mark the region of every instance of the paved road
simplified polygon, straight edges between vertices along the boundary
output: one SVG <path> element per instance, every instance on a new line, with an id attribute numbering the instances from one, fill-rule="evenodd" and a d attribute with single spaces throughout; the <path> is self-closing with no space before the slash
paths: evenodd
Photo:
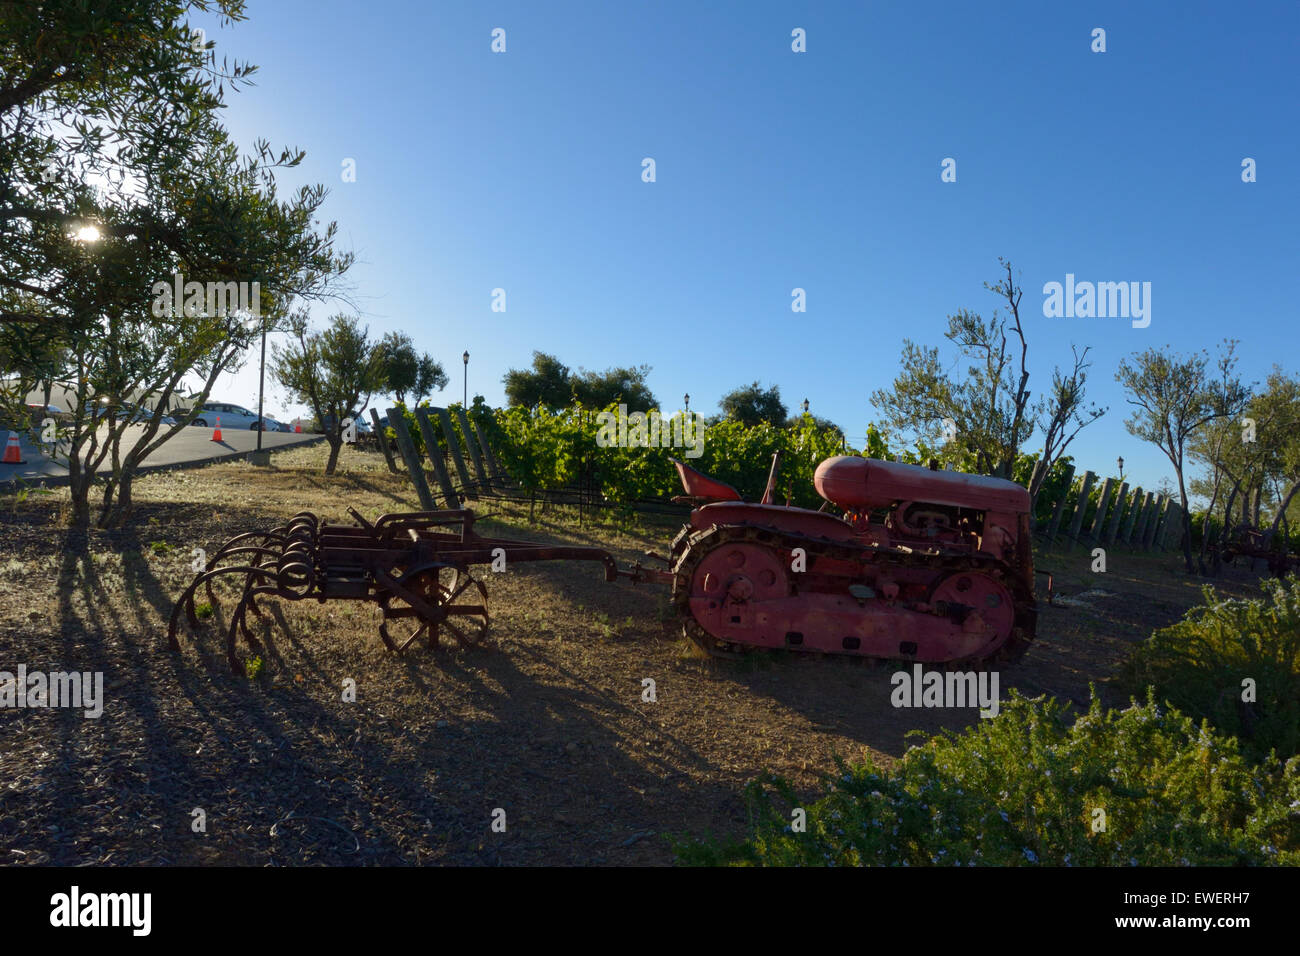
<path id="1" fill-rule="evenodd" d="M 223 442 L 211 442 L 212 429 L 190 425 L 166 442 L 145 460 L 142 471 L 179 466 L 193 466 L 227 458 L 243 457 L 256 448 L 257 432 L 249 430 L 223 429 Z M 26 435 L 19 434 L 24 465 L 0 464 L 0 484 L 16 478 L 26 481 L 44 480 L 48 486 L 66 482 L 67 468 L 44 454 L 39 447 L 26 440 Z M 268 432 L 263 435 L 263 447 L 270 450 L 324 439 L 317 434 Z M 132 432 L 144 429 L 139 425 L 130 425 L 123 441 L 124 449 L 134 443 Z M 0 430 L 0 441 L 7 441 L 7 434 Z"/>

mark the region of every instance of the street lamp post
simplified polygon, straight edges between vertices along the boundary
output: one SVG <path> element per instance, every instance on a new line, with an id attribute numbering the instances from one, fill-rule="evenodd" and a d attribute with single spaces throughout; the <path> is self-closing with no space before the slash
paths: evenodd
<path id="1" fill-rule="evenodd" d="M 261 333 L 261 354 L 259 376 L 258 428 L 256 450 L 260 453 L 262 449 L 262 440 L 265 427 L 263 407 L 264 395 L 265 362 L 266 352 L 266 330 L 265 323 L 263 323 Z"/>
<path id="2" fill-rule="evenodd" d="M 809 410 L 809 399 L 805 398 L 802 404 L 803 413 L 807 414 Z"/>
<path id="3" fill-rule="evenodd" d="M 1124 460 L 1122 456 L 1117 458 L 1117 462 L 1119 469 L 1119 477 L 1122 482 L 1123 476 Z"/>
<path id="4" fill-rule="evenodd" d="M 467 369 L 469 358 L 470 357 L 468 351 L 464 351 L 462 356 L 464 367 L 463 392 L 463 407 L 468 409 L 467 394 Z"/>

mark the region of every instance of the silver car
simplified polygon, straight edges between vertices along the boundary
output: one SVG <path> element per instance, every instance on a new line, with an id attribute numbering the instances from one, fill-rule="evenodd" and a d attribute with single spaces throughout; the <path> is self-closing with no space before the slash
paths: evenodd
<path id="1" fill-rule="evenodd" d="M 258 430 L 260 420 L 256 413 L 244 407 L 230 403 L 208 401 L 201 406 L 191 424 L 203 427 L 215 427 L 219 419 L 223 427 Z M 275 427 L 267 417 L 263 416 L 266 420 L 268 430 L 274 430 Z"/>

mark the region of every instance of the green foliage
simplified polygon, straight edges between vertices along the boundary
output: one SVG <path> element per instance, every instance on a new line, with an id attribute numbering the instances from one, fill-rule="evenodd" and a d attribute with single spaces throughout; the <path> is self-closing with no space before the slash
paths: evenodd
<path id="1" fill-rule="evenodd" d="M 1238 736 L 1246 753 L 1259 756 L 1273 750 L 1286 757 L 1300 752 L 1300 580 L 1293 576 L 1286 581 L 1263 581 L 1264 600 L 1219 600 L 1211 587 L 1202 588 L 1205 605 L 1191 609 L 1179 623 L 1156 631 L 1148 642 L 1137 647 L 1127 662 L 1123 677 L 1129 689 L 1153 685 L 1156 695 L 1191 715 L 1209 720 L 1220 731 Z M 1254 702 L 1243 701 L 1243 680 L 1254 680 Z"/>
<path id="2" fill-rule="evenodd" d="M 1235 742 L 1150 699 L 1121 711 L 1105 710 L 1094 695 L 1089 711 L 1071 725 L 1062 706 L 1051 698 L 1026 699 L 1013 692 L 1000 714 L 958 734 L 948 732 L 908 751 L 894 769 L 841 764 L 818 800 L 803 803 L 787 781 L 768 775 L 747 788 L 751 817 L 749 837 L 738 843 L 686 840 L 676 846 L 680 862 L 699 865 L 1107 865 L 1111 866 L 1300 864 L 1300 760 L 1251 764 L 1240 755 Z M 806 810 L 806 832 L 792 832 L 792 807 Z"/>
<path id="3" fill-rule="evenodd" d="M 1035 519 L 1041 525 L 1049 522 L 1057 501 L 1064 495 L 1069 507 L 1078 501 L 1073 473 L 1068 471 L 1075 461 L 1071 455 L 1054 459 L 1048 473 L 1041 483 L 1035 503 Z M 1035 469 L 1042 453 L 1036 452 L 1031 454 L 1018 454 L 1012 470 L 1012 480 L 1028 489 Z M 1090 494 L 1090 499 L 1095 503 L 1097 499 Z"/>
<path id="4" fill-rule="evenodd" d="M 207 602 L 203 602 L 195 605 L 195 614 L 197 619 L 202 620 L 206 620 L 210 618 L 214 615 L 214 608 L 212 604 Z"/>
<path id="5" fill-rule="evenodd" d="M 448 384 L 448 378 L 441 364 L 437 362 L 427 353 L 417 353 L 412 339 L 408 334 L 400 332 L 390 332 L 382 339 L 382 388 L 396 398 L 398 402 L 405 403 L 408 392 L 417 404 L 436 389 L 441 390 Z"/>
<path id="6" fill-rule="evenodd" d="M 164 555 L 173 550 L 174 546 L 162 540 L 157 540 L 149 543 L 149 547 L 152 553 L 159 556 Z"/>
<path id="7" fill-rule="evenodd" d="M 749 385 L 737 388 L 723 396 L 719 403 L 724 418 L 739 422 L 748 427 L 753 427 L 765 422 L 777 426 L 785 424 L 788 416 L 788 409 L 780 397 L 779 386 L 773 385 L 764 390 L 756 380 Z"/>
<path id="8" fill-rule="evenodd" d="M 659 404 L 645 382 L 651 369 L 647 366 L 609 368 L 602 372 L 582 370 L 575 374 L 552 355 L 534 351 L 532 368 L 528 370 L 510 369 L 503 379 L 508 405 L 527 408 L 541 405 L 555 411 L 577 403 L 589 408 L 604 408 L 611 404 L 624 403 L 630 410 L 647 412 Z"/>
<path id="9" fill-rule="evenodd" d="M 264 667 L 264 663 L 259 656 L 253 656 L 245 661 L 245 672 L 247 679 L 254 680 L 260 675 Z"/>
<path id="10" fill-rule="evenodd" d="M 598 443 L 600 420 L 598 411 L 576 406 L 555 411 L 545 406 L 507 408 L 492 415 L 476 401 L 474 416 L 484 423 L 504 467 L 523 487 L 539 492 L 592 481 L 609 501 L 623 504 L 646 498 L 667 498 L 681 493 L 681 484 L 670 458 L 676 458 L 733 486 L 750 501 L 760 498 L 766 485 L 772 456 L 779 449 L 783 455 L 778 484 L 779 500 L 789 495 L 794 505 L 817 508 L 823 503 L 813 488 L 812 475 L 820 461 L 841 453 L 842 439 L 838 432 L 818 427 L 811 416 L 802 416 L 795 425 L 778 427 L 765 422 L 751 427 L 730 419 L 705 427 L 699 416 L 694 416 L 695 427 L 702 428 L 702 454 L 697 458 L 687 457 L 688 447 L 601 447 Z M 684 421 L 680 413 L 665 419 L 668 424 Z M 616 404 L 602 410 L 617 416 Z"/>
<path id="11" fill-rule="evenodd" d="M 626 504 L 645 499 L 664 499 L 683 493 L 671 457 L 736 488 L 746 500 L 759 501 L 765 489 L 774 452 L 783 453 L 776 489 L 776 500 L 815 509 L 825 504 L 814 489 L 813 476 L 818 465 L 828 457 L 860 453 L 846 444 L 840 431 L 805 413 L 783 425 L 762 421 L 751 426 L 730 417 L 705 426 L 697 414 L 692 418 L 703 434 L 702 454 L 689 457 L 687 447 L 600 447 L 600 412 L 617 415 L 617 404 L 594 410 L 577 405 L 556 410 L 544 405 L 493 410 L 477 395 L 469 416 L 484 429 L 503 466 L 521 486 L 538 493 L 583 484 L 599 489 L 609 502 Z M 940 455 L 923 441 L 894 455 L 875 426 L 867 425 L 867 456 L 923 465 Z M 1065 488 L 1064 470 L 1071 460 L 1066 457 L 1055 464 L 1044 486 L 1049 496 Z M 1037 456 L 1021 455 L 1016 462 L 1016 478 L 1026 483 Z M 680 413 L 663 420 L 668 424 L 684 422 Z M 1049 516 L 1052 498 L 1048 497 L 1039 506 Z"/>

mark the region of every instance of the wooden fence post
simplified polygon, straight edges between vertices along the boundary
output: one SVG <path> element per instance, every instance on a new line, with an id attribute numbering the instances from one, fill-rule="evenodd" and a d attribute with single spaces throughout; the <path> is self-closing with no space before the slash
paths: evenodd
<path id="1" fill-rule="evenodd" d="M 465 410 L 462 406 L 457 406 L 455 412 L 470 456 L 473 462 L 480 488 L 485 491 L 490 491 L 489 477 L 485 467 L 484 461 L 468 417 Z"/>
<path id="2" fill-rule="evenodd" d="M 392 473 L 398 473 L 392 450 L 389 444 L 385 428 L 376 410 L 372 407 L 369 411 L 380 448 L 387 462 L 387 466 Z"/>
<path id="3" fill-rule="evenodd" d="M 1156 532 L 1160 530 L 1160 524 L 1165 518 L 1165 510 L 1169 505 L 1169 497 L 1164 494 L 1156 494 L 1156 505 L 1151 513 L 1151 517 L 1141 539 L 1141 548 L 1145 551 L 1153 550 L 1153 546 L 1156 542 Z"/>
<path id="4" fill-rule="evenodd" d="M 454 510 L 460 508 L 461 504 L 442 457 L 441 450 L 428 417 L 428 409 L 424 407 L 416 407 L 415 414 L 424 441 L 426 453 L 431 462 L 443 492 L 443 496 L 449 508 Z"/>
<path id="5" fill-rule="evenodd" d="M 1100 542 L 1106 519 L 1110 494 L 1114 484 L 1113 479 L 1107 477 L 1103 482 L 1099 495 L 1098 507 L 1088 535 L 1095 541 Z"/>
<path id="6" fill-rule="evenodd" d="M 1121 483 L 1117 491 L 1114 505 L 1112 509 L 1110 518 L 1104 533 L 1104 543 L 1109 544 L 1113 543 L 1124 511 L 1128 487 L 1128 483 Z"/>
<path id="7" fill-rule="evenodd" d="M 1145 530 L 1156 496 L 1154 492 L 1147 492 L 1143 500 L 1132 535 L 1128 543 L 1132 548 L 1140 549 Z"/>
<path id="8" fill-rule="evenodd" d="M 1149 550 L 1156 550 L 1163 531 L 1166 518 L 1171 501 L 1171 496 L 1162 495 L 1157 497 L 1157 507 L 1151 523 L 1148 527 L 1144 540 L 1144 549 Z"/>
<path id="9" fill-rule="evenodd" d="M 1072 550 L 1078 540 L 1088 503 L 1088 497 L 1092 483 L 1096 476 L 1092 471 L 1085 471 L 1082 481 L 1076 508 L 1070 524 L 1067 545 L 1067 550 Z"/>
<path id="10" fill-rule="evenodd" d="M 399 449 L 402 455 L 424 511 L 439 510 L 429 488 L 420 462 L 417 455 L 403 416 L 398 408 L 390 408 L 387 412 L 389 423 L 395 431 Z"/>
<path id="11" fill-rule="evenodd" d="M 433 408 L 429 410 L 436 412 L 440 420 L 457 473 L 462 483 L 462 492 L 471 499 L 477 499 L 473 484 L 460 450 L 458 439 L 449 414 L 445 408 Z"/>
<path id="12" fill-rule="evenodd" d="M 474 428 L 489 467 L 492 481 L 499 487 L 503 487 L 508 477 L 501 467 L 490 444 L 479 422 L 474 422 Z"/>
<path id="13" fill-rule="evenodd" d="M 1134 491 L 1121 530 L 1117 539 L 1117 543 L 1128 543 L 1131 537 L 1141 505 L 1143 493 L 1143 489 L 1139 486 Z"/>
<path id="14" fill-rule="evenodd" d="M 1166 518 L 1164 532 L 1161 543 L 1161 550 L 1167 550 L 1179 546 L 1184 531 L 1183 524 L 1183 509 L 1180 503 L 1171 502 L 1170 509 L 1170 515 Z"/>

